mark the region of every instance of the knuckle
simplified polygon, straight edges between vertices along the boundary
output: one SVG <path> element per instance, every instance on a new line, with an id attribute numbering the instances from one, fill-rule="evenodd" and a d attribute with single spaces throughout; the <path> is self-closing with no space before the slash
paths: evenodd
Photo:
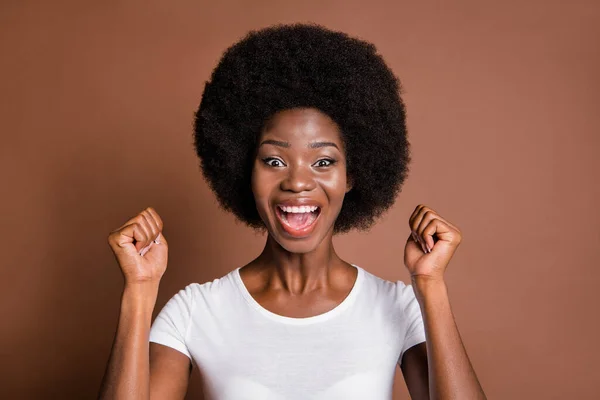
<path id="1" fill-rule="evenodd" d="M 146 232 L 144 228 L 143 229 L 143 224 L 139 222 L 135 222 L 131 225 L 133 225 L 134 230 L 138 231 L 142 236 L 146 236 Z"/>
<path id="2" fill-rule="evenodd" d="M 146 223 L 146 218 L 143 213 L 142 213 L 138 215 L 135 220 L 135 223 L 139 225 L 140 227 Z"/>

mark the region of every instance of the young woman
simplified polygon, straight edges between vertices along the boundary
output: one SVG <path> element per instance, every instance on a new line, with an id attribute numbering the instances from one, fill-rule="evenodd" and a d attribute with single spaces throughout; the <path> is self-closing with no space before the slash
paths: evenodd
<path id="1" fill-rule="evenodd" d="M 151 206 L 111 233 L 108 240 L 125 278 L 118 328 L 99 397 L 109 399 L 184 399 L 193 366 L 201 371 L 206 397 L 215 400 L 345 399 L 391 399 L 395 365 L 399 365 L 413 399 L 486 399 L 465 351 L 451 311 L 443 273 L 462 239 L 459 229 L 429 207 L 418 204 L 407 223 L 411 233 L 404 244 L 403 262 L 411 274 L 411 285 L 383 280 L 338 257 L 332 243 L 333 234 L 370 227 L 393 203 L 407 174 L 410 158 L 405 123 L 405 108 L 399 95 L 400 83 L 371 44 L 316 25 L 297 24 L 277 26 L 252 32 L 225 52 L 204 90 L 195 125 L 195 145 L 204 175 L 223 207 L 251 227 L 267 232 L 265 247 L 257 258 L 212 282 L 190 284 L 171 298 L 151 325 L 160 280 L 167 266 L 167 242 L 162 233 L 163 221 Z"/>

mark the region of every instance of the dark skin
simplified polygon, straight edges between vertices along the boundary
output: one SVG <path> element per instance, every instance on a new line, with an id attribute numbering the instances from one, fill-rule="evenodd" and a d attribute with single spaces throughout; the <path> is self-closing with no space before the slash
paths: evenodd
<path id="1" fill-rule="evenodd" d="M 263 252 L 254 260 L 239 270 L 243 280 L 252 295 L 263 307 L 275 313 L 290 317 L 308 317 L 326 312 L 337 306 L 349 293 L 356 279 L 356 269 L 337 255 L 332 243 L 334 223 L 341 209 L 345 193 L 351 189 L 351 185 L 346 179 L 346 165 L 343 144 L 336 124 L 324 114 L 312 109 L 294 109 L 278 113 L 268 123 L 259 138 L 252 176 L 252 187 L 258 212 L 265 224 L 268 236 Z M 320 214 L 312 233 L 302 238 L 293 237 L 286 232 L 277 218 L 275 208 L 284 201 L 294 201 L 300 198 L 319 204 Z"/>
<path id="2" fill-rule="evenodd" d="M 337 255 L 332 242 L 334 222 L 341 209 L 344 196 L 352 187 L 346 173 L 346 158 L 339 128 L 328 116 L 314 109 L 296 109 L 279 112 L 266 126 L 259 139 L 252 176 L 252 187 L 258 211 L 268 231 L 267 241 L 261 255 L 240 269 L 240 274 L 247 289 L 261 306 L 274 313 L 292 318 L 303 318 L 321 314 L 331 310 L 341 303 L 351 290 L 357 277 L 357 270 Z M 307 240 L 291 238 L 282 231 L 277 222 L 273 209 L 278 200 L 298 196 L 316 198 L 321 206 L 320 225 Z M 173 393 L 185 393 L 188 381 L 187 370 L 184 366 L 191 368 L 191 364 L 186 356 L 166 346 L 150 342 L 150 365 L 168 365 L 168 367 L 152 367 L 152 379 L 160 380 L 162 384 L 151 387 L 174 386 Z M 426 345 L 422 343 L 411 348 L 404 353 L 401 368 L 408 389 L 412 399 L 421 400 L 429 399 L 427 357 Z M 182 379 L 168 382 L 167 376 L 172 376 L 175 367 Z M 336 146 L 326 145 L 310 148 L 309 143 L 331 143 Z"/>
<path id="3" fill-rule="evenodd" d="M 261 306 L 274 313 L 288 317 L 303 318 L 325 313 L 339 305 L 352 289 L 357 275 L 356 269 L 337 255 L 332 243 L 334 222 L 341 209 L 344 196 L 352 187 L 346 173 L 346 158 L 339 128 L 328 116 L 314 109 L 294 109 L 278 113 L 266 126 L 259 139 L 252 176 L 252 187 L 258 210 L 269 234 L 264 250 L 259 257 L 239 270 L 247 289 Z M 291 238 L 281 229 L 273 209 L 280 200 L 294 197 L 308 197 L 318 200 L 321 207 L 320 224 L 310 237 L 303 239 Z M 412 399 L 429 399 L 426 346 L 422 343 L 409 349 L 403 356 L 402 371 Z M 316 147 L 315 143 L 323 144 Z"/>
<path id="4" fill-rule="evenodd" d="M 328 116 L 315 109 L 295 109 L 279 112 L 267 123 L 259 138 L 252 174 L 252 187 L 258 211 L 269 234 L 261 255 L 239 270 L 243 282 L 256 301 L 267 310 L 286 317 L 303 318 L 323 314 L 339 305 L 352 289 L 357 277 L 356 269 L 337 255 L 332 243 L 334 223 L 341 209 L 345 194 L 353 187 L 347 176 L 345 153 L 338 126 Z M 110 357 L 98 398 L 154 398 L 185 399 L 191 368 L 190 358 L 175 349 L 148 341 L 152 313 L 155 306 L 159 283 L 167 265 L 168 244 L 162 232 L 164 223 L 151 206 L 111 233 L 108 239 L 125 278 L 118 325 Z M 462 239 L 460 230 L 427 206 L 418 205 L 408 222 L 411 230 L 404 251 L 404 263 L 411 275 L 411 282 L 423 315 L 427 341 L 412 347 L 403 354 L 401 369 L 412 399 L 443 399 L 486 399 L 468 358 L 457 329 L 451 310 L 443 273 Z M 305 201 L 319 207 L 318 217 L 307 233 L 291 234 L 277 214 L 278 204 Z"/>

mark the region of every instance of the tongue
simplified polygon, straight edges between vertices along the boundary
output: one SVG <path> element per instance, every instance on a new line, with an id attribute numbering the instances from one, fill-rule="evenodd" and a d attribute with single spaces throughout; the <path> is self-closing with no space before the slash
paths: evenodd
<path id="1" fill-rule="evenodd" d="M 295 229 L 301 229 L 311 224 L 314 220 L 314 213 L 287 213 L 286 218 L 289 225 Z"/>

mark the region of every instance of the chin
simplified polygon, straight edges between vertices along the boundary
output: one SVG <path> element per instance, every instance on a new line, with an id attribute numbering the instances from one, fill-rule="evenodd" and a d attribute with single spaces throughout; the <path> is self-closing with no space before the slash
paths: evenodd
<path id="1" fill-rule="evenodd" d="M 271 235 L 275 240 L 282 248 L 290 253 L 297 254 L 302 254 L 309 253 L 313 251 L 317 248 L 321 241 L 317 241 L 315 237 L 307 238 L 301 240 L 295 239 L 291 239 L 284 238 L 279 235 Z"/>

